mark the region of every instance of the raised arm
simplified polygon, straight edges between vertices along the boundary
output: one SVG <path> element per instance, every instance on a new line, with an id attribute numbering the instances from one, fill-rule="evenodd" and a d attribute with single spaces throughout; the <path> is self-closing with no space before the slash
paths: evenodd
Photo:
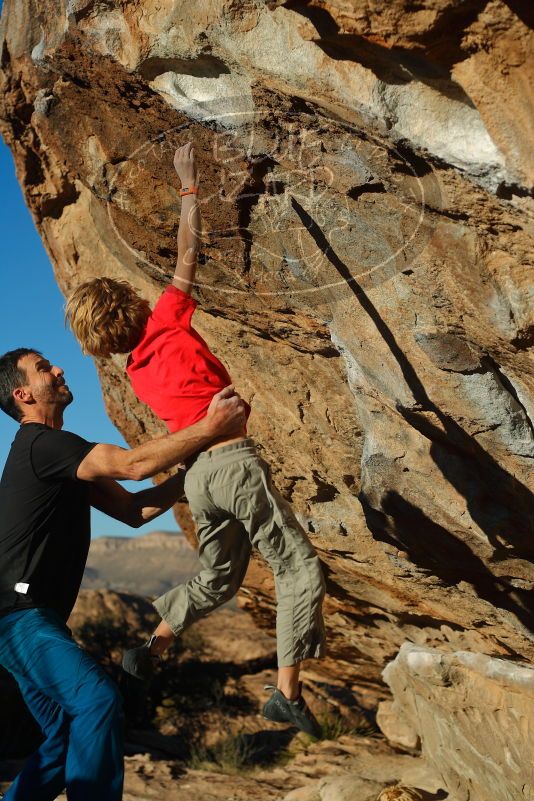
<path id="1" fill-rule="evenodd" d="M 130 450 L 108 444 L 97 444 L 82 461 L 77 470 L 77 478 L 87 481 L 96 481 L 103 478 L 141 480 L 151 477 L 180 463 L 214 440 L 224 436 L 238 435 L 242 431 L 245 420 L 245 410 L 244 403 L 231 386 L 214 395 L 205 419 L 181 431 L 150 441 Z"/>
<path id="2" fill-rule="evenodd" d="M 189 295 L 195 278 L 200 237 L 200 212 L 197 200 L 198 192 L 183 195 L 177 242 L 178 251 L 176 268 L 173 278 L 173 284 Z M 198 173 L 193 146 L 190 142 L 176 150 L 174 158 L 174 166 L 182 184 L 182 191 L 194 189 L 198 190 Z"/>

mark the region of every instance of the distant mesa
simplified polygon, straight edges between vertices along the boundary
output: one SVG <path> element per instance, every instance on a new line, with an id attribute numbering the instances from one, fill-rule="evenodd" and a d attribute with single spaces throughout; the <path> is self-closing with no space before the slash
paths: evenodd
<path id="1" fill-rule="evenodd" d="M 87 564 L 82 585 L 83 589 L 108 589 L 145 596 L 157 596 L 195 575 L 199 567 L 198 557 L 181 532 L 154 531 L 138 537 L 100 537 L 92 541 Z"/>

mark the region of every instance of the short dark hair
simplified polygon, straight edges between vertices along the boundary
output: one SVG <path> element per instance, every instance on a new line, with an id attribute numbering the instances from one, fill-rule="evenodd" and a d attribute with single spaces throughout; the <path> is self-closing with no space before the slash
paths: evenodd
<path id="1" fill-rule="evenodd" d="M 24 384 L 27 379 L 26 372 L 18 366 L 19 360 L 25 356 L 33 354 L 42 355 L 37 349 L 19 348 L 8 352 L 0 357 L 0 408 L 7 414 L 18 422 L 20 422 L 21 414 L 13 396 L 13 391 Z"/>

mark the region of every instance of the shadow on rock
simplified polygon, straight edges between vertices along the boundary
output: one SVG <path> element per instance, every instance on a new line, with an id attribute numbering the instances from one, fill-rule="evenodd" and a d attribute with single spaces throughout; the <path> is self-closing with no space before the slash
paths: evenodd
<path id="1" fill-rule="evenodd" d="M 414 408 L 397 407 L 399 412 L 410 426 L 431 442 L 430 454 L 443 476 L 464 498 L 472 519 L 486 535 L 494 550 L 492 561 L 512 556 L 532 560 L 534 556 L 534 532 L 532 524 L 533 493 L 505 469 L 449 416 L 430 399 L 414 368 L 376 307 L 335 252 L 319 226 L 304 208 L 293 198 L 291 203 L 317 245 L 335 268 L 372 322 L 398 364 L 415 402 Z M 471 550 L 442 526 L 429 519 L 423 512 L 391 491 L 381 501 L 382 511 L 393 519 L 391 526 L 380 511 L 374 510 L 364 492 L 360 497 L 367 514 L 369 528 L 376 537 L 383 540 L 389 529 L 389 541 L 406 548 L 415 564 L 431 570 L 450 584 L 463 579 L 474 584 L 482 597 L 514 613 L 525 626 L 533 630 L 533 601 L 530 593 L 519 591 L 497 578 Z M 443 548 L 452 567 L 444 568 L 442 562 Z M 440 425 L 431 421 L 433 415 Z"/>

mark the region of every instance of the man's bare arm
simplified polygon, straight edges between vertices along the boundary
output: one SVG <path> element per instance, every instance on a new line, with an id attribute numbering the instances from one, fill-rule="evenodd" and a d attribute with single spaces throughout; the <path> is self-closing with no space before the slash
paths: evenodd
<path id="1" fill-rule="evenodd" d="M 189 194 L 182 198 L 181 212 L 177 240 L 177 262 L 172 284 L 189 295 L 195 278 L 201 226 L 200 212 L 197 200 L 197 194 Z M 190 142 L 177 149 L 174 158 L 174 165 L 183 187 L 198 186 L 198 172 L 192 143 Z"/>
<path id="2" fill-rule="evenodd" d="M 181 431 L 152 440 L 130 450 L 108 444 L 97 444 L 82 461 L 77 470 L 77 478 L 87 481 L 95 481 L 102 478 L 109 478 L 119 480 L 142 480 L 179 464 L 214 440 L 224 436 L 230 437 L 241 433 L 245 422 L 245 413 L 243 401 L 234 391 L 233 387 L 227 387 L 214 396 L 205 418 L 197 423 Z"/>
<path id="3" fill-rule="evenodd" d="M 90 501 L 91 505 L 108 515 L 132 527 L 137 528 L 156 518 L 173 506 L 183 496 L 185 471 L 181 468 L 178 473 L 156 486 L 132 494 L 114 480 L 110 479 L 100 479 L 90 484 Z"/>

